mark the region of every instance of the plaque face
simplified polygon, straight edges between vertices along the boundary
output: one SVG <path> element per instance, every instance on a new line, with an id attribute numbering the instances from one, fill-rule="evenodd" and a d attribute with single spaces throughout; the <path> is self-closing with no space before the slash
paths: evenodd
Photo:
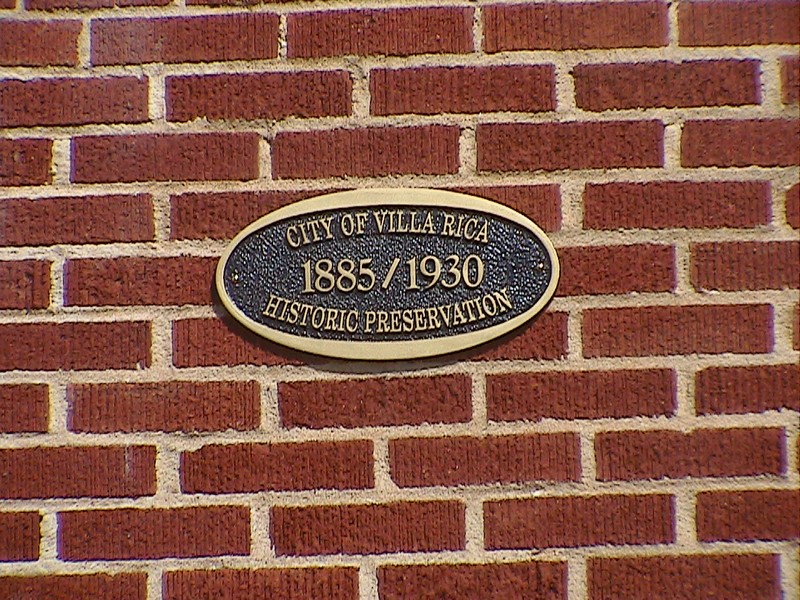
<path id="1" fill-rule="evenodd" d="M 445 354 L 476 346 L 517 328 L 544 308 L 554 293 L 560 272 L 555 249 L 540 228 L 522 214 L 495 202 L 448 191 L 423 189 L 366 189 L 328 194 L 283 207 L 254 222 L 237 235 L 222 255 L 216 274 L 217 290 L 227 310 L 250 330 L 274 342 L 305 352 L 345 359 L 372 360 L 402 360 Z"/>

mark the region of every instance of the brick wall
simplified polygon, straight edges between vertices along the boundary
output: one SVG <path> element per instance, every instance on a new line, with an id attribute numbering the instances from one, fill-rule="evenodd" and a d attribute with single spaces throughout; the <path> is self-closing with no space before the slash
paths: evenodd
<path id="1" fill-rule="evenodd" d="M 74 600 L 439 599 L 799 598 L 800 266 L 800 121 L 798 117 L 800 3 L 795 0 L 553 2 L 453 1 L 109 0 L 0 0 L 0 554 L 0 597 Z M 226 242 L 247 223 L 274 208 L 326 191 L 371 186 L 418 186 L 464 190 L 526 212 L 549 233 L 562 259 L 563 276 L 555 301 L 531 326 L 487 348 L 422 364 L 356 365 L 296 356 L 259 341 L 232 324 L 213 303 L 212 272 Z"/>

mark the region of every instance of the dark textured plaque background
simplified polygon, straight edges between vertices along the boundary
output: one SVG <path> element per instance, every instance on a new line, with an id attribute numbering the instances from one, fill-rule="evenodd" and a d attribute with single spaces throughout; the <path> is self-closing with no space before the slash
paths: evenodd
<path id="1" fill-rule="evenodd" d="M 443 214 L 474 216 L 489 220 L 488 244 L 438 235 L 405 233 L 389 234 L 376 233 L 371 214 L 369 233 L 345 238 L 338 226 L 338 216 L 333 219 L 333 239 L 293 249 L 286 243 L 286 227 L 329 215 L 382 210 L 381 206 L 322 211 L 276 222 L 249 235 L 238 244 L 228 259 L 224 273 L 225 289 L 233 302 L 248 318 L 277 330 L 305 337 L 323 339 L 381 341 L 432 339 L 480 330 L 509 320 L 528 310 L 544 293 L 551 278 L 552 265 L 543 244 L 529 230 L 518 224 L 483 212 L 459 209 L 393 205 L 385 208 L 413 210 L 420 214 L 432 212 L 436 232 L 440 231 Z M 461 325 L 426 331 L 398 333 L 352 333 L 317 330 L 310 326 L 302 327 L 266 317 L 262 314 L 270 294 L 316 306 L 357 310 L 361 313 L 366 310 L 401 310 L 455 303 L 497 291 L 506 286 L 514 308 L 505 313 Z M 408 267 L 405 263 L 409 258 L 435 255 L 441 259 L 445 270 L 445 257 L 456 253 L 462 261 L 471 253 L 480 256 L 486 265 L 482 285 L 471 289 L 461 284 L 449 290 L 438 284 L 427 290 L 406 290 Z M 355 291 L 303 294 L 303 262 L 314 260 L 328 258 L 335 264 L 346 257 L 357 263 L 360 258 L 372 258 L 371 267 L 376 273 L 376 285 L 368 292 Z M 402 258 L 391 284 L 385 291 L 380 286 L 394 257 Z M 418 280 L 421 286 L 428 279 L 421 276 Z"/>

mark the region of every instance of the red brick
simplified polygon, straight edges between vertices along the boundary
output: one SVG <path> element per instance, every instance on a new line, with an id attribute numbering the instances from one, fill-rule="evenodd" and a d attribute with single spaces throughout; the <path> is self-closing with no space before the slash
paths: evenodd
<path id="1" fill-rule="evenodd" d="M 171 239 L 231 239 L 247 225 L 269 212 L 288 204 L 325 193 L 317 190 L 295 191 L 282 191 L 263 190 L 250 192 L 188 193 L 170 197 L 171 205 L 170 225 Z"/>
<path id="2" fill-rule="evenodd" d="M 375 69 L 370 72 L 371 113 L 378 115 L 390 115 L 408 113 L 433 115 L 443 113 L 477 113 L 503 111 L 520 112 L 537 112 L 554 110 L 556 105 L 555 90 L 555 68 L 551 65 L 510 65 L 483 67 L 425 67 L 401 69 Z"/>
<path id="3" fill-rule="evenodd" d="M 754 165 L 767 167 L 800 165 L 800 120 L 778 119 L 763 119 L 761 120 L 721 120 L 689 121 L 684 124 L 681 140 L 681 164 L 685 167 L 717 166 L 722 167 L 742 167 Z"/>
<path id="4" fill-rule="evenodd" d="M 30 498 L 125 497 L 153 495 L 156 487 L 155 474 L 155 446 L 81 446 L 77 447 L 48 447 L 0 449 L 0 496 L 7 499 Z"/>
<path id="5" fill-rule="evenodd" d="M 676 63 L 664 61 L 629 64 L 581 64 L 574 68 L 576 103 L 580 108 L 593 111 L 639 108 L 668 107 L 735 106 L 760 103 L 760 62 L 755 60 L 708 60 Z"/>
<path id="6" fill-rule="evenodd" d="M 0 139 L 0 186 L 10 186 L 39 185 L 49 183 L 52 179 L 50 168 L 52 156 L 52 141 L 44 139 Z"/>
<path id="7" fill-rule="evenodd" d="M 800 242 L 710 242 L 691 245 L 691 279 L 696 290 L 714 290 L 729 291 L 775 289 L 797 289 L 800 285 Z"/>
<path id="8" fill-rule="evenodd" d="M 674 542 L 674 512 L 672 496 L 659 494 L 645 495 L 607 495 L 576 497 L 549 497 L 492 501 L 484 503 L 485 545 L 487 549 L 535 549 L 553 547 L 567 547 L 638 544 L 661 544 Z"/>
<path id="9" fill-rule="evenodd" d="M 79 125 L 93 123 L 140 123 L 148 120 L 148 78 L 122 77 L 74 78 L 40 79 L 23 81 L 7 80 L 0 82 L 0 127 L 28 127 L 50 125 Z"/>
<path id="10" fill-rule="evenodd" d="M 507 600 L 511 598 L 536 598 L 542 600 L 565 600 L 567 596 L 567 566 L 565 562 L 545 561 L 484 564 L 386 565 L 378 568 L 378 583 L 380 598 L 384 600 L 432 599 L 487 600 Z"/>
<path id="11" fill-rule="evenodd" d="M 147 573 L 130 573 L 108 574 L 103 573 L 84 575 L 80 574 L 0 577 L 0 594 L 7 598 L 61 600 L 94 600 L 102 598 L 102 600 L 147 600 Z"/>
<path id="12" fill-rule="evenodd" d="M 561 229 L 561 202 L 559 185 L 553 184 L 542 184 L 540 185 L 511 185 L 489 186 L 475 186 L 451 188 L 455 191 L 486 198 L 510 207 L 527 216 L 546 232 L 553 232 Z"/>
<path id="13" fill-rule="evenodd" d="M 485 346 L 478 347 L 483 349 L 477 355 L 474 350 L 462 353 L 464 357 L 473 360 L 555 360 L 563 358 L 567 355 L 567 313 L 547 312 L 537 316 L 535 320 L 519 329 L 512 332 Z"/>
<path id="14" fill-rule="evenodd" d="M 65 561 L 153 559 L 173 557 L 180 558 L 232 555 L 248 555 L 250 551 L 250 525 L 249 508 L 241 506 L 205 506 L 197 507 L 158 509 L 125 509 L 73 511 L 58 513 L 58 557 Z"/>
<path id="15" fill-rule="evenodd" d="M 659 167 L 663 165 L 663 124 L 659 121 L 608 121 L 604 122 L 512 123 L 481 124 L 477 126 L 477 166 L 479 171 L 533 171 L 538 170 L 553 171 L 565 169 L 596 169 L 626 167 Z"/>
<path id="16" fill-rule="evenodd" d="M 766 224 L 770 221 L 771 207 L 770 185 L 767 181 L 717 182 L 657 181 L 642 183 L 627 182 L 600 184 L 587 184 L 584 193 L 584 228 L 591 229 L 644 228 L 653 229 L 676 228 L 748 228 Z"/>
<path id="17" fill-rule="evenodd" d="M 777 475 L 786 471 L 786 461 L 783 441 L 784 429 L 702 429 L 689 432 L 659 430 L 655 431 L 623 431 L 598 433 L 595 438 L 595 451 L 597 466 L 597 478 L 602 481 L 623 480 L 634 480 L 694 477 L 727 477 L 772 474 Z"/>
<path id="18" fill-rule="evenodd" d="M 800 303 L 795 308 L 794 324 L 793 347 L 796 350 L 800 349 Z"/>
<path id="19" fill-rule="evenodd" d="M 581 472 L 579 439 L 576 434 L 565 433 L 478 437 L 410 438 L 390 440 L 389 445 L 389 458 L 392 478 L 399 487 L 449 486 L 499 483 L 521 483 L 533 481 L 578 481 Z"/>
<path id="20" fill-rule="evenodd" d="M 340 70 L 284 73 L 279 72 L 175 77 L 166 77 L 167 118 L 171 121 L 188 121 L 199 118 L 214 120 L 249 119 L 282 119 L 289 116 L 312 117 L 351 115 L 351 80 L 349 72 Z"/>
<path id="21" fill-rule="evenodd" d="M 697 527 L 698 539 L 705 542 L 720 541 L 789 540 L 800 538 L 800 520 L 796 518 L 800 511 L 800 489 L 788 490 L 734 491 L 710 492 L 702 492 L 697 495 Z"/>
<path id="22" fill-rule="evenodd" d="M 64 301 L 66 306 L 110 306 L 211 304 L 214 275 L 218 259 L 214 257 L 179 256 L 175 257 L 126 257 L 103 259 L 75 259 L 67 261 L 65 267 L 65 288 Z"/>
<path id="23" fill-rule="evenodd" d="M 556 295 L 565 296 L 596 294 L 626 294 L 634 292 L 662 292 L 674 290 L 676 279 L 675 254 L 673 246 L 648 244 L 625 246 L 593 246 L 558 248 L 558 255 L 562 270 Z"/>
<path id="24" fill-rule="evenodd" d="M 9 561 L 13 562 L 37 560 L 39 556 L 40 536 L 40 526 L 41 516 L 36 512 L 0 512 L 0 561 Z M 0 591 L 3 591 L 3 579 L 0 577 Z"/>
<path id="25" fill-rule="evenodd" d="M 13 384 L 11 385 L 0 385 L 0 433 L 21 433 L 25 432 L 36 433 L 46 432 L 48 428 L 49 412 L 48 386 L 43 384 Z"/>
<path id="26" fill-rule="evenodd" d="M 71 180 L 76 183 L 101 183 L 147 181 L 172 181 L 249 180 L 258 178 L 258 157 L 259 135 L 253 132 L 234 133 L 184 134 L 180 135 L 158 134 L 77 137 L 72 140 L 72 167 Z"/>
<path id="27" fill-rule="evenodd" d="M 780 59 L 781 76 L 782 100 L 784 104 L 797 104 L 800 100 L 800 57 L 794 56 L 787 56 Z"/>
<path id="28" fill-rule="evenodd" d="M 36 21 L 0 20 L 0 66 L 78 66 L 78 41 L 83 25 L 79 20 Z"/>
<path id="29" fill-rule="evenodd" d="M 272 166 L 273 176 L 278 179 L 301 178 L 317 178 L 351 176 L 364 177 L 394 174 L 451 174 L 458 172 L 460 131 L 456 126 L 431 125 L 411 127 L 379 127 L 298 132 L 278 132 L 272 146 Z"/>
<path id="30" fill-rule="evenodd" d="M 93 20 L 91 26 L 91 59 L 93 65 L 157 63 L 206 62 L 240 60 L 252 60 L 276 58 L 278 50 L 278 15 L 265 13 L 242 13 L 225 15 L 207 15 L 192 17 L 180 17 L 109 19 Z"/>
<path id="31" fill-rule="evenodd" d="M 38 246 L 60 244 L 94 244 L 116 242 L 152 241 L 154 237 L 153 204 L 149 194 L 130 195 L 86 196 L 27 199 L 4 199 L 0 204 L 0 221 L 15 223 L 13 227 L 0 229 L 0 244 L 7 246 Z"/>
<path id="32" fill-rule="evenodd" d="M 19 261 L 0 261 L 0 308 L 7 309 L 26 309 L 47 308 L 50 303 L 50 280 L 51 262 L 38 260 L 23 260 Z M 0 207 L 0 216 L 4 212 Z"/>
<path id="33" fill-rule="evenodd" d="M 252 600 L 256 598 L 295 599 L 356 600 L 358 596 L 358 569 L 354 567 L 338 567 L 328 568 L 317 567 L 313 568 L 276 568 L 244 570 L 224 569 L 185 571 L 172 571 L 165 573 L 163 588 L 164 600 Z"/>
<path id="34" fill-rule="evenodd" d="M 800 184 L 795 184 L 786 192 L 786 205 L 785 209 L 786 213 L 786 220 L 789 225 L 795 229 L 800 229 Z"/>
<path id="35" fill-rule="evenodd" d="M 381 504 L 293 507 L 274 507 L 271 512 L 270 533 L 277 556 L 295 555 L 366 554 L 380 554 L 400 552 L 432 552 L 448 550 L 463 550 L 465 546 L 465 507 L 460 501 L 431 501 L 427 502 L 401 502 Z"/>
<path id="36" fill-rule="evenodd" d="M 639 416 L 668 416 L 673 415 L 676 407 L 676 385 L 674 372 L 669 369 L 520 373 L 487 376 L 486 389 L 488 418 L 494 421 L 510 421 L 521 420 L 538 421 L 548 418 L 570 420 L 578 419 L 621 418 Z"/>
<path id="37" fill-rule="evenodd" d="M 773 348 L 772 307 L 766 304 L 738 305 L 654 306 L 612 309 L 595 309 L 584 311 L 583 338 L 584 357 L 669 355 L 682 354 L 717 354 L 726 353 L 745 354 L 770 352 Z M 730 327 L 732 323 L 737 324 L 735 328 Z"/>
<path id="38" fill-rule="evenodd" d="M 757 413 L 773 410 L 789 409 L 800 412 L 800 366 L 796 364 L 741 367 L 714 367 L 701 370 L 695 375 L 695 404 L 697 414 L 736 414 Z"/>
<path id="39" fill-rule="evenodd" d="M 135 369 L 150 366 L 151 323 L 124 321 L 120 322 L 11 323 L 0 325 L 0 346 L 10 350 L 0 354 L 0 371 L 19 370 L 27 371 L 44 370 L 86 370 Z"/>
<path id="40" fill-rule="evenodd" d="M 748 46 L 762 44 L 800 44 L 800 29 L 796 26 L 800 19 L 800 5 L 794 0 L 761 0 L 757 1 L 741 0 L 730 0 L 725 2 L 682 2 L 678 8 L 679 43 L 683 46 L 724 46 L 739 45 Z"/>
<path id="41" fill-rule="evenodd" d="M 767 554 L 718 554 L 714 555 L 687 555 L 588 559 L 588 587 L 591 600 L 615 600 L 622 597 L 628 600 L 651 600 L 655 598 L 669 598 L 675 600 L 693 600 L 699 597 L 712 598 L 735 598 L 739 600 L 762 600 L 780 597 L 779 556 Z"/>
<path id="42" fill-rule="evenodd" d="M 193 452 L 183 452 L 181 456 L 181 488 L 184 493 L 222 494 L 227 493 L 244 493 L 268 491 L 293 491 L 323 489 L 343 490 L 372 488 L 374 484 L 372 442 L 364 440 L 355 441 L 258 444 L 223 444 L 207 445 Z"/>
<path id="43" fill-rule="evenodd" d="M 468 422 L 471 417 L 471 382 L 468 377 L 457 375 L 413 378 L 379 378 L 337 381 L 283 382 L 278 384 L 278 397 L 282 425 L 289 428 L 306 427 L 317 429 L 328 427 L 351 427 L 402 425 L 419 425 L 425 423 L 449 423 Z"/>
<path id="44" fill-rule="evenodd" d="M 184 319 L 173 322 L 173 364 L 179 368 L 203 366 L 230 366 L 246 364 L 257 365 L 277 365 L 295 361 L 275 352 L 285 352 L 253 334 L 237 323 L 216 318 L 206 319 Z"/>
<path id="45" fill-rule="evenodd" d="M 16 0 L 0 0 L 0 9 L 12 9 L 16 8 Z"/>
<path id="46" fill-rule="evenodd" d="M 44 10 L 51 11 L 70 8 L 75 9 L 120 8 L 146 6 L 166 6 L 170 4 L 170 0 L 24 0 L 25 5 L 28 10 Z"/>
<path id="47" fill-rule="evenodd" d="M 581 3 L 554 3 L 503 5 L 488 6 L 483 11 L 484 50 L 491 53 L 513 50 L 558 50 L 602 48 L 649 47 L 667 46 L 668 37 L 667 3 L 646 1 L 618 3 L 601 2 Z"/>
<path id="48" fill-rule="evenodd" d="M 68 427 L 70 431 L 100 433 L 154 431 L 174 432 L 217 431 L 246 431 L 258 428 L 260 420 L 260 397 L 259 384 L 254 381 L 211 381 L 207 382 L 168 381 L 151 383 L 73 384 L 67 387 L 68 415 Z"/>
<path id="49" fill-rule="evenodd" d="M 335 10 L 289 14 L 287 26 L 288 54 L 289 58 L 353 55 L 375 55 L 406 56 L 418 54 L 467 53 L 473 51 L 472 30 L 473 10 L 459 7 L 429 7 L 425 8 L 378 10 Z"/>

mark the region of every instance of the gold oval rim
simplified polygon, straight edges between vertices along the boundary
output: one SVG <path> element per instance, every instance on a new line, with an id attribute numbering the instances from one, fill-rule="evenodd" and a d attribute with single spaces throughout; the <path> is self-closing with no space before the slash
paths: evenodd
<path id="1" fill-rule="evenodd" d="M 261 217 L 240 231 L 227 246 L 218 263 L 215 280 L 219 296 L 226 310 L 245 327 L 264 338 L 283 346 L 306 353 L 340 359 L 377 361 L 406 360 L 449 354 L 478 346 L 514 330 L 542 311 L 554 295 L 560 276 L 560 266 L 554 246 L 543 230 L 526 216 L 507 206 L 490 200 L 456 192 L 423 188 L 366 188 L 325 194 L 284 206 Z M 405 205 L 468 209 L 507 219 L 524 227 L 533 233 L 546 249 L 552 265 L 551 279 L 543 294 L 532 307 L 508 321 L 477 331 L 421 340 L 375 341 L 351 340 L 328 340 L 295 335 L 279 331 L 250 319 L 232 301 L 225 290 L 223 273 L 229 257 L 241 241 L 252 233 L 279 221 L 324 210 L 347 209 L 357 206 Z"/>

